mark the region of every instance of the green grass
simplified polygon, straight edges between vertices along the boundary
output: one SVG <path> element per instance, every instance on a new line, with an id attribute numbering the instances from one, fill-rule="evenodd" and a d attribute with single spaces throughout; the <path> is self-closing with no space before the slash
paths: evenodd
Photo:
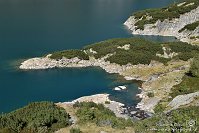
<path id="1" fill-rule="evenodd" d="M 150 9 L 145 10 L 134 13 L 133 16 L 135 16 L 136 19 L 141 19 L 135 25 L 137 29 L 145 30 L 144 29 L 144 25 L 149 24 L 153 24 L 158 21 L 158 20 L 163 21 L 166 19 L 172 20 L 174 18 L 179 18 L 181 14 L 183 14 L 191 11 L 192 10 L 197 8 L 199 4 L 199 1 L 197 0 L 185 0 L 186 4 L 185 4 L 181 6 L 176 6 L 180 3 L 175 3 L 170 5 L 169 6 L 164 8 Z M 190 3 L 195 3 L 194 5 L 186 6 L 184 6 Z M 152 16 L 152 19 L 147 19 L 147 16 Z M 181 3 L 182 2 L 184 1 L 179 2 Z"/>
<path id="2" fill-rule="evenodd" d="M 70 125 L 69 118 L 69 116 L 63 108 L 61 108 L 57 107 L 54 103 L 50 102 L 35 102 L 37 103 L 32 103 L 27 106 L 24 107 L 14 111 L 10 113 L 0 115 L 0 133 L 3 132 L 11 132 L 18 133 L 16 132 L 29 133 L 37 133 L 35 132 L 49 133 L 54 132 L 54 131 L 67 126 Z"/>
<path id="3" fill-rule="evenodd" d="M 194 31 L 199 25 L 199 21 L 198 21 L 196 22 L 195 22 L 191 24 L 189 24 L 184 27 L 180 30 L 179 31 L 179 32 L 183 32 L 185 30 Z"/>

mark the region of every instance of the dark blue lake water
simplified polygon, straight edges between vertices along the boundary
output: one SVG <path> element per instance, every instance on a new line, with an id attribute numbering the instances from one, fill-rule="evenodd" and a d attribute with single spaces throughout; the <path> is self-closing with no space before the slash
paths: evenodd
<path id="1" fill-rule="evenodd" d="M 30 102 L 47 100 L 56 102 L 72 100 L 81 96 L 107 92 L 111 94 L 121 101 L 124 101 L 130 104 L 136 104 L 138 101 L 135 96 L 138 92 L 136 83 L 120 80 L 116 75 L 108 74 L 104 71 L 98 68 L 74 69 L 60 69 L 31 71 L 21 71 L 17 69 L 21 59 L 25 59 L 46 54 L 53 51 L 68 49 L 80 48 L 88 44 L 110 38 L 125 37 L 130 37 L 132 36 L 126 28 L 122 25 L 132 12 L 148 8 L 157 7 L 162 7 L 174 2 L 174 0 L 0 0 L 0 112 L 7 112 L 25 105 Z M 116 85 L 128 85 L 128 92 L 115 92 L 110 89 L 115 87 Z M 145 37 L 148 39 L 152 39 L 158 41 L 167 41 L 172 39 L 168 37 Z"/>

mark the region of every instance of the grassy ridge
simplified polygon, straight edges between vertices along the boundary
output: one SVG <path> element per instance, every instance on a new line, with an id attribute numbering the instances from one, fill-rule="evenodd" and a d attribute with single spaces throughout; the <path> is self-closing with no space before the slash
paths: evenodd
<path id="1" fill-rule="evenodd" d="M 141 19 L 134 25 L 138 27 L 136 28 L 139 29 L 144 30 L 144 25 L 147 24 L 153 24 L 158 21 L 158 20 L 163 21 L 166 19 L 172 20 L 174 18 L 179 18 L 181 14 L 183 14 L 189 12 L 194 9 L 196 9 L 199 5 L 199 1 L 197 0 L 185 0 L 186 3 L 180 6 L 177 5 L 180 3 L 175 3 L 169 6 L 164 8 L 150 9 L 145 10 L 134 13 L 133 16 L 135 16 L 136 19 Z M 191 3 L 194 3 L 194 5 L 185 6 Z M 152 17 L 153 18 L 148 18 L 148 17 Z M 181 4 L 183 2 L 182 0 Z"/>
<path id="2" fill-rule="evenodd" d="M 50 102 L 35 102 L 37 103 L 32 103 L 22 108 L 7 114 L 4 114 L 0 115 L 0 133 L 2 132 L 4 133 L 8 132 L 15 133 L 19 132 L 26 133 L 34 133 L 38 132 L 47 133 L 53 132 L 56 130 L 67 126 L 70 125 L 69 118 L 69 116 L 64 109 L 57 107 L 54 103 Z"/>

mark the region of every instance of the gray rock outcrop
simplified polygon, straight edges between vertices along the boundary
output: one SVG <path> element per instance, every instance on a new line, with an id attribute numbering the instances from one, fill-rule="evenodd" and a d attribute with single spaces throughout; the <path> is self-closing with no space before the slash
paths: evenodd
<path id="1" fill-rule="evenodd" d="M 181 106 L 187 105 L 194 101 L 195 98 L 199 97 L 199 91 L 197 92 L 183 95 L 179 95 L 174 98 L 168 105 L 168 107 L 171 107 L 170 111 L 171 110 L 173 110 L 179 108 Z"/>
<path id="2" fill-rule="evenodd" d="M 180 33 L 179 30 L 180 30 L 185 26 L 189 24 L 191 24 L 197 21 L 199 21 L 199 7 L 197 7 L 197 8 L 187 13 L 180 15 L 180 17 L 179 18 L 175 18 L 171 20 L 165 19 L 165 20 L 161 22 L 159 19 L 156 23 L 152 24 L 147 24 L 144 26 L 144 30 L 136 29 L 137 26 L 134 25 L 140 20 L 135 19 L 135 16 L 130 16 L 124 24 L 125 25 L 126 25 L 128 29 L 132 31 L 132 34 L 147 35 L 151 35 L 170 36 L 174 36 L 184 42 L 192 43 L 190 42 L 192 42 L 190 38 L 191 37 L 195 36 L 199 36 L 199 27 L 198 27 L 193 31 L 188 31 L 186 30 Z"/>

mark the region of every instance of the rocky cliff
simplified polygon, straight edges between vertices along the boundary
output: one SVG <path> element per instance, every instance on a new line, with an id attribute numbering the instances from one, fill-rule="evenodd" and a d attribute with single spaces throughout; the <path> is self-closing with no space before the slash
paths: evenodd
<path id="1" fill-rule="evenodd" d="M 187 26 L 199 21 L 199 6 L 196 7 L 198 8 L 195 8 L 192 10 L 183 14 L 180 14 L 180 16 L 176 18 L 175 17 L 171 19 L 172 18 L 167 19 L 167 18 L 162 21 L 162 20 L 156 18 L 152 18 L 154 17 L 149 15 L 151 14 L 149 12 L 148 14 L 146 9 L 146 14 L 138 19 L 135 15 L 129 17 L 125 23 L 123 24 L 126 25 L 132 32 L 132 34 L 147 35 L 151 35 L 170 36 L 174 36 L 178 39 L 185 42 L 191 43 L 193 44 L 198 43 L 199 39 L 199 25 L 198 25 L 193 29 L 192 30 L 186 29 L 180 32 L 180 30 Z M 185 4 L 187 3 L 185 2 L 178 4 L 175 6 L 179 8 L 182 6 L 190 6 L 190 3 L 189 4 Z M 137 23 L 140 22 L 143 24 L 144 24 L 143 29 L 139 28 L 138 29 Z M 156 22 L 152 23 L 148 23 L 149 21 L 151 22 L 155 21 L 152 19 L 155 19 Z M 161 16 L 161 12 L 157 15 Z M 170 8 L 167 9 L 165 8 L 161 8 L 167 10 Z M 164 17 L 160 17 L 161 19 Z M 195 4 L 193 3 L 191 3 L 191 4 Z M 164 15 L 163 12 L 162 15 Z"/>

